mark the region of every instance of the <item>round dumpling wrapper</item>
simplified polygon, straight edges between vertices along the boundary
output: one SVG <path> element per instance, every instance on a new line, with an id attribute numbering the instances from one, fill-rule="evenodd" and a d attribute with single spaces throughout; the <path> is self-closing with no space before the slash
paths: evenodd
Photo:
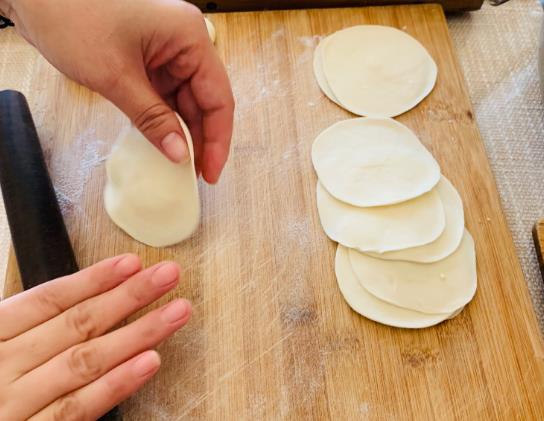
<path id="1" fill-rule="evenodd" d="M 456 316 L 463 309 L 460 309 L 452 314 L 447 313 L 439 314 L 427 314 L 398 307 L 376 298 L 362 287 L 352 269 L 349 257 L 349 250 L 342 245 L 338 245 L 335 261 L 335 271 L 339 287 L 344 298 L 352 309 L 366 318 L 385 325 L 402 328 L 423 328 L 435 325 L 445 320 Z"/>
<path id="2" fill-rule="evenodd" d="M 172 163 L 133 126 L 122 132 L 115 144 L 106 164 L 107 181 L 104 193 L 104 206 L 113 222 L 135 239 L 150 246 L 163 247 L 175 244 L 189 237 L 197 228 L 200 218 L 200 206 L 191 135 L 185 124 L 180 120 L 188 145 L 191 159 L 183 163 Z"/>
<path id="3" fill-rule="evenodd" d="M 323 229 L 329 238 L 347 247 L 354 248 L 364 252 L 371 251 L 380 253 L 427 244 L 437 239 L 445 229 L 445 212 L 438 193 L 434 189 L 414 199 L 394 205 L 378 207 L 361 208 L 347 204 L 336 199 L 329 194 L 318 181 L 316 195 L 318 212 Z"/>
<path id="4" fill-rule="evenodd" d="M 413 108 L 431 92 L 437 80 L 437 66 L 428 52 L 416 39 L 404 32 L 393 27 L 374 25 L 360 25 L 341 30 L 329 36 L 323 46 L 322 57 L 322 64 L 325 77 L 334 96 L 342 106 L 357 115 L 373 117 L 395 117 Z"/>
<path id="5" fill-rule="evenodd" d="M 384 260 L 372 257 L 354 250 L 348 251 L 353 270 L 362 286 L 373 295 L 382 300 L 394 305 L 408 309 L 430 314 L 443 313 L 452 313 L 470 302 L 476 292 L 477 280 L 475 249 L 474 242 L 469 232 L 465 230 L 461 243 L 455 252 L 443 260 L 429 264 Z"/>
<path id="6" fill-rule="evenodd" d="M 438 163 L 410 129 L 394 120 L 387 118 L 356 118 L 338 122 L 326 129 L 317 137 L 312 146 L 312 161 L 319 179 L 328 192 L 339 200 L 352 205 L 362 207 L 382 206 L 403 202 L 419 196 L 431 190 L 440 181 L 440 169 Z"/>
<path id="7" fill-rule="evenodd" d="M 382 253 L 367 252 L 370 256 L 388 260 L 398 260 L 425 263 L 432 263 L 444 259 L 455 251 L 458 247 L 462 239 L 464 232 L 464 213 L 462 200 L 454 186 L 443 176 L 435 189 L 438 193 L 444 207 L 445 215 L 445 228 L 443 233 L 434 241 L 428 244 L 416 247 Z"/>

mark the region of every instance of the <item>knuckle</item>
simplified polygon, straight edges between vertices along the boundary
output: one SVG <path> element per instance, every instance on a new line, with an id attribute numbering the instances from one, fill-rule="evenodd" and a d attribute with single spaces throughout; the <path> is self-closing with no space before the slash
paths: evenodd
<path id="1" fill-rule="evenodd" d="M 106 96 L 119 87 L 121 81 L 124 75 L 126 75 L 126 67 L 119 58 L 112 54 L 108 54 L 104 60 L 101 60 L 101 65 L 96 71 L 84 71 L 75 79 L 80 83 L 89 88 Z"/>
<path id="2" fill-rule="evenodd" d="M 69 310 L 66 314 L 66 322 L 69 329 L 76 332 L 81 341 L 86 341 L 99 335 L 100 333 L 100 329 L 90 305 L 86 303 L 82 303 Z"/>
<path id="3" fill-rule="evenodd" d="M 221 97 L 218 102 L 216 108 L 215 106 L 216 109 L 225 110 L 232 114 L 234 113 L 235 104 L 234 99 L 232 95 L 226 95 L 222 97 Z"/>
<path id="4" fill-rule="evenodd" d="M 138 306 L 143 305 L 147 303 L 147 298 L 149 294 L 149 288 L 141 283 L 136 282 L 132 282 L 128 288 L 127 294 Z"/>
<path id="5" fill-rule="evenodd" d="M 160 127 L 166 122 L 168 121 L 172 114 L 172 110 L 162 102 L 160 102 L 152 105 L 142 111 L 138 113 L 134 119 L 134 124 L 144 133 L 155 130 Z"/>
<path id="6" fill-rule="evenodd" d="M 48 287 L 48 285 L 43 285 L 45 286 L 40 287 L 35 290 L 35 299 L 36 303 L 42 314 L 47 315 L 54 315 L 59 314 L 65 311 L 65 307 L 61 303 L 62 292 L 58 291 L 54 291 L 53 289 Z"/>
<path id="7" fill-rule="evenodd" d="M 75 346 L 69 353 L 68 360 L 68 366 L 72 374 L 78 379 L 83 382 L 89 382 L 99 377 L 103 371 L 103 366 L 100 355 L 96 348 L 88 344 Z"/>
<path id="8" fill-rule="evenodd" d="M 53 405 L 52 412 L 52 421 L 82 421 L 87 419 L 85 408 L 77 398 L 72 394 L 68 395 L 57 400 Z"/>

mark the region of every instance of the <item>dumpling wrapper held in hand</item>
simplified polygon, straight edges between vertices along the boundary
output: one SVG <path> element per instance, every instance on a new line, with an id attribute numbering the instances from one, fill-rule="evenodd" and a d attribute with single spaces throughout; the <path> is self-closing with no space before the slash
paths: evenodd
<path id="1" fill-rule="evenodd" d="M 370 256 L 388 260 L 395 260 L 408 261 L 422 263 L 432 263 L 443 259 L 452 254 L 458 247 L 462 239 L 464 232 L 464 213 L 462 200 L 454 186 L 443 176 L 435 189 L 438 193 L 443 204 L 445 213 L 445 228 L 443 233 L 434 241 L 428 244 L 416 247 L 382 253 L 367 252 Z"/>
<path id="2" fill-rule="evenodd" d="M 347 247 L 353 248 L 366 252 L 370 251 L 380 253 L 428 244 L 437 239 L 445 229 L 445 212 L 438 193 L 434 189 L 412 200 L 389 206 L 361 208 L 340 201 L 331 196 L 318 181 L 316 194 L 318 211 L 322 227 L 329 238 Z"/>
<path id="3" fill-rule="evenodd" d="M 432 91 L 437 79 L 437 66 L 427 50 L 415 39 L 406 33 L 393 27 L 374 25 L 360 25 L 341 30 L 327 37 L 323 44 L 322 57 L 323 72 L 333 95 L 343 107 L 357 115 L 373 117 L 393 117 L 403 113 L 414 107 Z"/>
<path id="4" fill-rule="evenodd" d="M 135 239 L 152 247 L 164 247 L 178 243 L 189 237 L 198 226 L 200 217 L 200 205 L 196 174 L 194 166 L 194 154 L 191 136 L 185 124 L 180 120 L 188 144 L 191 159 L 184 163 L 172 163 L 134 127 L 127 128 L 119 137 L 106 163 L 107 179 L 104 196 L 105 209 L 113 222 Z"/>
<path id="5" fill-rule="evenodd" d="M 345 300 L 353 310 L 365 317 L 376 322 L 390 326 L 402 328 L 423 328 L 435 325 L 447 319 L 455 317 L 460 311 L 457 311 L 452 314 L 447 313 L 443 314 L 427 314 L 398 307 L 383 301 L 375 297 L 362 287 L 353 271 L 349 258 L 349 249 L 339 244 L 337 249 L 335 261 L 335 271 L 339 287 Z"/>
<path id="6" fill-rule="evenodd" d="M 440 181 L 440 169 L 438 163 L 409 128 L 389 118 L 356 118 L 338 122 L 329 127 L 318 135 L 312 146 L 312 161 L 320 182 L 329 193 L 339 200 L 355 206 L 366 207 L 390 205 L 410 200 L 431 190 Z"/>
<path id="7" fill-rule="evenodd" d="M 349 253 L 350 261 L 354 272 L 361 285 L 370 293 L 376 297 L 391 304 L 408 309 L 430 314 L 445 313 L 452 313 L 470 302 L 476 291 L 477 282 L 475 248 L 473 239 L 466 229 L 463 238 L 457 250 L 451 255 L 440 261 L 427 264 L 384 260 L 372 257 L 351 249 Z"/>

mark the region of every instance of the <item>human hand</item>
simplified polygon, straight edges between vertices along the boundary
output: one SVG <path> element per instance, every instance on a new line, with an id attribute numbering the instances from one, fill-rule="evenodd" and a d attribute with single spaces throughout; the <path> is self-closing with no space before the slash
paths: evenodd
<path id="1" fill-rule="evenodd" d="M 159 370 L 160 356 L 152 349 L 184 325 L 191 317 L 191 304 L 185 300 L 176 300 L 143 316 L 134 322 L 107 333 L 110 329 L 129 316 L 162 296 L 177 285 L 179 277 L 179 267 L 172 263 L 161 263 L 140 272 L 140 260 L 135 255 L 124 255 L 102 261 L 75 274 L 54 280 L 0 302 L 0 420 L 95 420 L 142 387 Z"/>
<path id="2" fill-rule="evenodd" d="M 15 24 L 16 29 L 31 43 L 58 69 L 72 79 L 103 95 L 121 109 L 153 144 L 175 163 L 188 159 L 188 150 L 183 133 L 174 111 L 179 113 L 188 126 L 193 138 L 197 171 L 210 183 L 216 183 L 228 157 L 233 121 L 234 101 L 226 72 L 208 36 L 203 16 L 195 6 L 180 0 L 0 0 L 0 7 Z"/>

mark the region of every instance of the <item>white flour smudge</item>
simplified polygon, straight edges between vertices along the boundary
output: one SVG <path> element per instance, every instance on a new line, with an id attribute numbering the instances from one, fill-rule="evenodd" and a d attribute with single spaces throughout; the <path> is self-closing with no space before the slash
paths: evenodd
<path id="1" fill-rule="evenodd" d="M 95 129 L 87 129 L 78 136 L 72 143 L 68 149 L 54 160 L 54 166 L 61 168 L 66 167 L 66 171 L 60 172 L 55 179 L 55 188 L 57 196 L 62 212 L 66 215 L 75 210 L 81 212 L 81 200 L 85 186 L 89 180 L 92 170 L 103 162 L 106 158 L 101 151 L 106 143 L 102 140 L 97 139 Z M 66 160 L 70 160 L 77 159 L 80 150 L 82 150 L 81 158 L 74 168 L 66 164 Z"/>

